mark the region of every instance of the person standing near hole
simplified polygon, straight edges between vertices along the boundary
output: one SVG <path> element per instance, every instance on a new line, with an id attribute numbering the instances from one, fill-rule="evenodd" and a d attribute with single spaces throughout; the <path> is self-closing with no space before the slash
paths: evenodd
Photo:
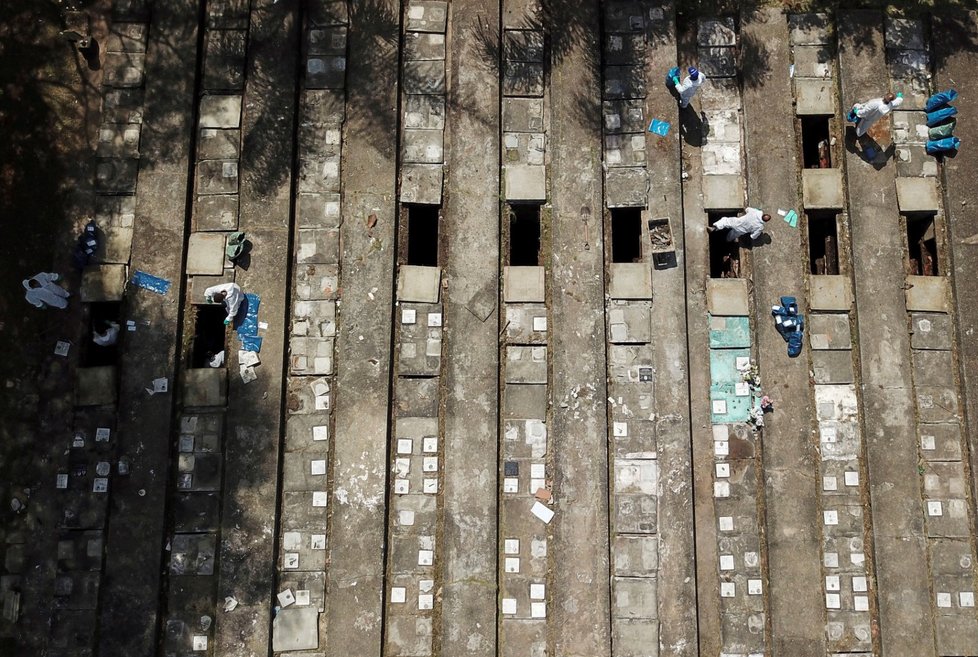
<path id="1" fill-rule="evenodd" d="M 679 104 L 682 109 L 688 107 L 692 99 L 705 81 L 705 75 L 700 72 L 696 67 L 688 67 L 688 75 L 675 87 L 676 91 L 679 95 Z"/>
<path id="2" fill-rule="evenodd" d="M 204 297 L 207 302 L 216 304 L 221 303 L 225 304 L 228 314 L 224 322 L 226 326 L 231 324 L 237 315 L 244 296 L 242 291 L 239 285 L 235 283 L 227 283 L 209 287 L 204 290 Z"/>
<path id="3" fill-rule="evenodd" d="M 856 137 L 863 137 L 875 123 L 901 105 L 903 101 L 902 94 L 888 93 L 881 98 L 872 99 L 864 103 L 855 103 L 847 116 L 848 121 L 856 124 Z"/>
<path id="4" fill-rule="evenodd" d="M 728 230 L 727 241 L 733 241 L 745 235 L 749 235 L 752 240 L 756 240 L 762 235 L 766 223 L 771 220 L 771 216 L 756 208 L 747 207 L 743 214 L 733 217 L 724 217 L 706 228 L 710 233 L 720 230 Z"/>

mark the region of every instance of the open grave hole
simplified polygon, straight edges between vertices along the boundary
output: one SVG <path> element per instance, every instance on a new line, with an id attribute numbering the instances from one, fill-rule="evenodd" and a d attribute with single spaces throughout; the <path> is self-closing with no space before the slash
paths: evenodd
<path id="1" fill-rule="evenodd" d="M 936 276 L 940 274 L 936 225 L 936 215 L 932 213 L 914 213 L 905 215 L 906 224 L 908 255 L 907 260 L 907 271 L 909 275 Z"/>
<path id="2" fill-rule="evenodd" d="M 823 115 L 800 116 L 803 162 L 804 168 L 832 168 L 831 153 L 831 139 L 829 123 L 831 117 Z"/>
<path id="3" fill-rule="evenodd" d="M 807 211 L 807 218 L 809 245 L 809 255 L 810 273 L 818 275 L 839 275 L 838 236 L 837 213 L 830 211 Z"/>
<path id="4" fill-rule="evenodd" d="M 189 368 L 202 368 L 209 367 L 209 363 L 213 356 L 226 349 L 227 335 L 227 327 L 223 324 L 227 314 L 224 304 L 201 304 L 194 306 L 194 331 L 191 339 L 190 358 Z"/>
<path id="5" fill-rule="evenodd" d="M 709 233 L 710 278 L 741 278 L 741 264 L 739 240 L 728 241 L 728 232 L 722 230 Z M 727 210 L 729 211 L 709 212 L 708 220 L 710 227 L 724 217 L 737 215 L 739 210 Z"/>
<path id="6" fill-rule="evenodd" d="M 438 267 L 438 250 L 440 205 L 405 205 L 405 209 L 407 216 L 406 224 L 407 260 L 407 265 Z"/>
<path id="7" fill-rule="evenodd" d="M 86 335 L 80 354 L 80 367 L 98 367 L 116 365 L 119 356 L 118 341 L 126 327 L 120 319 L 121 315 L 121 302 L 99 302 L 89 304 L 89 329 Z M 101 346 L 93 341 L 96 332 L 104 335 L 109 328 L 111 322 L 118 326 L 118 336 L 115 344 Z"/>
<path id="8" fill-rule="evenodd" d="M 541 209 L 539 204 L 517 204 L 509 206 L 509 266 L 539 266 L 540 262 L 541 234 Z"/>
<path id="9" fill-rule="evenodd" d="M 616 208 L 610 210 L 611 222 L 612 262 L 617 263 L 629 263 L 640 262 L 642 257 L 641 243 L 642 239 L 642 217 L 640 208 Z"/>

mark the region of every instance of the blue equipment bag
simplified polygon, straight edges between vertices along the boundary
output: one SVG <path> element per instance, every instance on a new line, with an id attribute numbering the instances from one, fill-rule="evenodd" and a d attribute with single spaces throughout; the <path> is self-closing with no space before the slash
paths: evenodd
<path id="1" fill-rule="evenodd" d="M 949 106 L 930 112 L 926 114 L 928 127 L 933 127 L 951 117 L 956 115 L 958 111 L 956 107 Z"/>
<path id="2" fill-rule="evenodd" d="M 960 143 L 960 139 L 956 137 L 948 137 L 943 139 L 928 141 L 926 145 L 926 153 L 932 155 L 953 152 L 958 150 Z"/>
<path id="3" fill-rule="evenodd" d="M 925 105 L 925 111 L 929 113 L 948 105 L 956 99 L 958 94 L 954 88 L 945 91 L 939 92 L 929 97 Z"/>

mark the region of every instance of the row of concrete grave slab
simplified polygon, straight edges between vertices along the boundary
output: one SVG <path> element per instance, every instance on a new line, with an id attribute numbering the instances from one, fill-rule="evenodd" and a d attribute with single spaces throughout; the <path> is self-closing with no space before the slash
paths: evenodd
<path id="1" fill-rule="evenodd" d="M 606 240 L 604 257 L 610 264 L 610 283 L 605 303 L 607 346 L 608 412 L 607 441 L 612 476 L 610 493 L 611 609 L 612 653 L 618 655 L 638 654 L 654 646 L 657 655 L 659 639 L 659 593 L 657 580 L 659 564 L 659 465 L 656 439 L 655 356 L 652 341 L 652 318 L 651 255 L 640 246 L 635 262 L 614 262 L 626 256 L 614 254 L 614 243 Z M 604 6 L 602 43 L 604 79 L 602 94 L 603 159 L 606 166 L 604 204 L 613 213 L 631 213 L 643 246 L 649 237 L 648 212 L 640 210 L 648 204 L 649 188 L 646 151 L 647 108 L 652 106 L 647 89 L 660 81 L 652 78 L 650 46 L 667 25 L 665 8 L 647 3 L 609 3 Z M 662 224 L 663 234 L 671 237 L 668 217 Z"/>
<path id="2" fill-rule="evenodd" d="M 129 474 L 129 459 L 121 453 L 116 427 L 117 367 L 114 363 L 93 365 L 81 362 L 75 373 L 75 411 L 72 423 L 73 437 L 66 436 L 65 456 L 52 487 L 62 514 L 58 522 L 56 564 L 48 646 L 53 649 L 95 650 L 97 642 L 98 599 L 103 582 L 105 532 L 110 503 L 111 483 Z M 82 274 L 81 301 L 87 304 L 120 302 L 123 295 L 132 240 L 136 175 L 139 166 L 144 72 L 148 25 L 144 13 L 119 7 L 104 43 L 102 91 L 104 109 L 96 146 L 95 220 L 99 230 L 99 248 Z M 85 34 L 92 33 L 88 13 L 74 12 L 67 15 L 68 27 Z M 98 316 L 122 323 L 118 314 L 96 312 L 89 304 L 82 315 L 88 320 Z M 83 359 L 90 349 L 91 333 L 87 325 L 81 334 L 85 344 L 77 345 Z M 11 590 L 20 574 L 4 575 L 0 589 Z M 26 542 L 13 551 L 25 557 Z M 8 554 L 7 570 L 18 562 Z M 132 334 L 127 331 L 119 338 L 123 340 Z M 135 321 L 125 325 L 135 331 Z"/>
<path id="3" fill-rule="evenodd" d="M 182 405 L 177 420 L 176 452 L 173 456 L 170 520 L 172 530 L 167 536 L 166 591 L 163 643 L 167 651 L 195 651 L 214 654 L 219 574 L 217 565 L 221 540 L 221 514 L 224 486 L 228 368 L 232 358 L 226 356 L 221 367 L 209 367 L 188 352 L 178 359 L 179 379 L 173 383 Z M 203 27 L 203 72 L 197 104 L 196 143 L 192 213 L 184 276 L 188 277 L 184 324 L 195 342 L 212 333 L 225 333 L 209 351 L 230 353 L 226 329 L 217 325 L 223 313 L 204 314 L 205 288 L 235 281 L 234 265 L 225 254 L 227 234 L 238 228 L 242 103 L 245 84 L 248 12 L 223 12 L 220 6 L 209 5 Z"/>
<path id="4" fill-rule="evenodd" d="M 302 28 L 304 73 L 299 94 L 298 155 L 298 194 L 293 232 L 293 243 L 288 367 L 285 382 L 287 396 L 278 531 L 277 583 L 275 588 L 272 648 L 276 653 L 322 649 L 326 641 L 327 624 L 325 615 L 329 512 L 331 507 L 331 471 L 334 436 L 332 419 L 337 357 L 335 346 L 339 313 L 341 198 L 342 129 L 345 121 L 345 93 L 348 21 L 345 5 L 317 1 L 308 5 Z"/>

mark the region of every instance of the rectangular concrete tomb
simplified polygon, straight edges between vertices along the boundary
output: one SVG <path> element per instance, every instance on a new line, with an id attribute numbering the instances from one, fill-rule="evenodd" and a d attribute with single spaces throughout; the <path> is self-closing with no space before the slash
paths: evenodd
<path id="1" fill-rule="evenodd" d="M 538 266 L 509 266 L 504 268 L 504 302 L 509 303 L 544 303 L 546 299 L 545 292 L 545 268 Z"/>
<path id="2" fill-rule="evenodd" d="M 904 177 L 897 177 L 896 181 L 898 205 L 901 212 L 936 212 L 939 208 L 939 202 L 936 178 L 930 177 L 918 177 L 914 178 Z"/>
<path id="3" fill-rule="evenodd" d="M 411 265 L 401 265 L 398 272 L 397 299 L 402 302 L 437 303 L 440 295 L 441 271 L 439 267 L 430 267 Z"/>
<path id="4" fill-rule="evenodd" d="M 841 209 L 844 205 L 842 174 L 841 169 L 803 169 L 803 200 L 805 208 L 812 209 Z"/>
<path id="5" fill-rule="evenodd" d="M 745 316 L 749 314 L 748 303 L 747 281 L 743 279 L 708 279 L 707 284 L 707 301 L 709 314 L 716 316 Z"/>

